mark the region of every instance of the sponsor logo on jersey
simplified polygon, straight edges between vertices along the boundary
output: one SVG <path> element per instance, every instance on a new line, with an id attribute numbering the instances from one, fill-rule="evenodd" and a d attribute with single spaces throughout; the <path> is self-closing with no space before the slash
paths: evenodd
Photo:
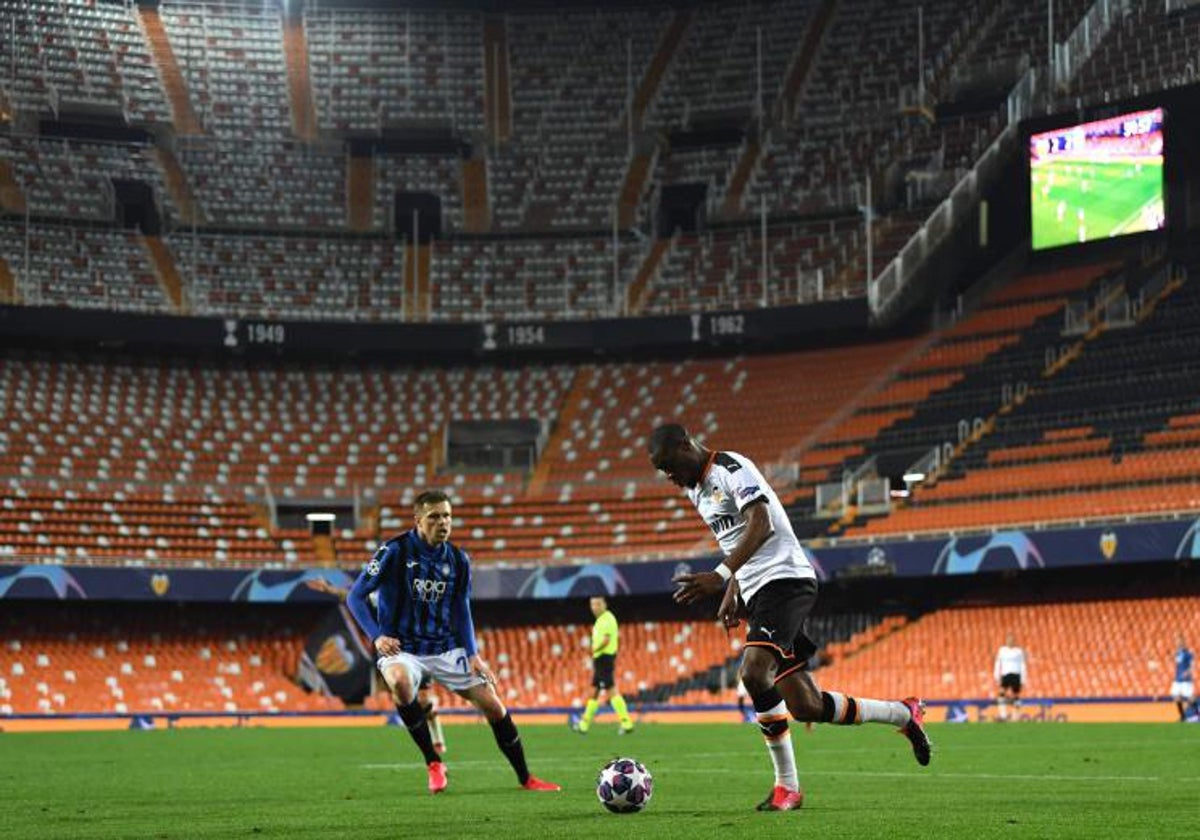
<path id="1" fill-rule="evenodd" d="M 707 523 L 714 535 L 718 535 L 735 527 L 742 522 L 740 517 L 732 516 L 721 516 Z"/>
<path id="2" fill-rule="evenodd" d="M 413 581 L 413 591 L 414 597 L 423 602 L 430 603 L 439 601 L 444 595 L 446 591 L 447 585 L 446 581 L 441 581 L 423 578 L 415 578 Z"/>
<path id="3" fill-rule="evenodd" d="M 742 500 L 750 498 L 761 491 L 759 485 L 752 485 L 740 489 L 737 493 L 737 498 Z"/>

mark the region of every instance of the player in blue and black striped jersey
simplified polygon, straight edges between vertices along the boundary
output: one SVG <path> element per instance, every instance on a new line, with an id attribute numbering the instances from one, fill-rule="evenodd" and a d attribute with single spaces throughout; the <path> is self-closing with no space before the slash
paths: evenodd
<path id="1" fill-rule="evenodd" d="M 416 691 L 423 678 L 429 677 L 468 700 L 488 719 L 499 747 L 513 767 L 523 788 L 531 790 L 559 790 L 559 786 L 533 777 L 528 770 L 520 738 L 512 718 L 494 690 L 495 677 L 478 653 L 470 607 L 470 561 L 468 555 L 448 541 L 452 526 L 452 509 L 448 496 L 435 490 L 419 494 L 414 504 L 415 527 L 381 545 L 351 588 L 346 604 L 378 653 L 377 665 L 391 691 L 402 720 L 423 755 L 428 768 L 430 792 L 439 793 L 447 787 L 447 769 L 435 749 Z M 368 596 L 377 591 L 377 611 L 372 609 Z"/>

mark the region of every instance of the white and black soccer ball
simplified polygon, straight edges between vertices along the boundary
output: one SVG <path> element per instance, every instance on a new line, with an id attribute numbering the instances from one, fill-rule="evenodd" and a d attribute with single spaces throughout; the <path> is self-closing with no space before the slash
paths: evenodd
<path id="1" fill-rule="evenodd" d="M 644 765 L 632 758 L 614 758 L 601 769 L 597 781 L 597 795 L 602 805 L 608 810 L 614 813 L 634 813 L 643 810 L 651 799 L 653 788 L 652 775 Z"/>

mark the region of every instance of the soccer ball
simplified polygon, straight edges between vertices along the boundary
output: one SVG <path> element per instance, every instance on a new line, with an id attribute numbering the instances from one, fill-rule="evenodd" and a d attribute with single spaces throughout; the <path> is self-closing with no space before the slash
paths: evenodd
<path id="1" fill-rule="evenodd" d="M 597 781 L 597 795 L 602 805 L 608 810 L 614 813 L 633 813 L 643 810 L 651 799 L 653 782 L 651 774 L 645 766 L 631 758 L 614 758 L 601 769 Z"/>

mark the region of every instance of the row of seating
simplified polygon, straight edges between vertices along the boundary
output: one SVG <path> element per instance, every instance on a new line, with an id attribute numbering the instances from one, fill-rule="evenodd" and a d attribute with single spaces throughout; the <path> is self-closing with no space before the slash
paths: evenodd
<path id="1" fill-rule="evenodd" d="M 821 685 L 871 697 L 893 697 L 916 693 L 932 699 L 967 699 L 995 697 L 997 687 L 992 666 L 996 651 L 1010 632 L 1026 651 L 1028 662 L 1027 697 L 1106 697 L 1165 696 L 1173 678 L 1174 641 L 1181 634 L 1190 640 L 1200 635 L 1200 601 L 1195 596 L 979 606 L 950 607 L 926 614 L 854 655 L 838 660 L 820 673 Z"/>
<path id="2" fill-rule="evenodd" d="M 171 614 L 154 606 L 134 611 L 116 606 L 84 609 L 64 604 L 39 604 L 28 607 L 13 606 L 0 621 L 0 715 L 95 712 L 144 713 L 249 711 L 263 713 L 343 710 L 345 705 L 337 698 L 308 692 L 295 683 L 300 655 L 316 615 L 288 619 L 269 612 L 190 607 Z"/>

